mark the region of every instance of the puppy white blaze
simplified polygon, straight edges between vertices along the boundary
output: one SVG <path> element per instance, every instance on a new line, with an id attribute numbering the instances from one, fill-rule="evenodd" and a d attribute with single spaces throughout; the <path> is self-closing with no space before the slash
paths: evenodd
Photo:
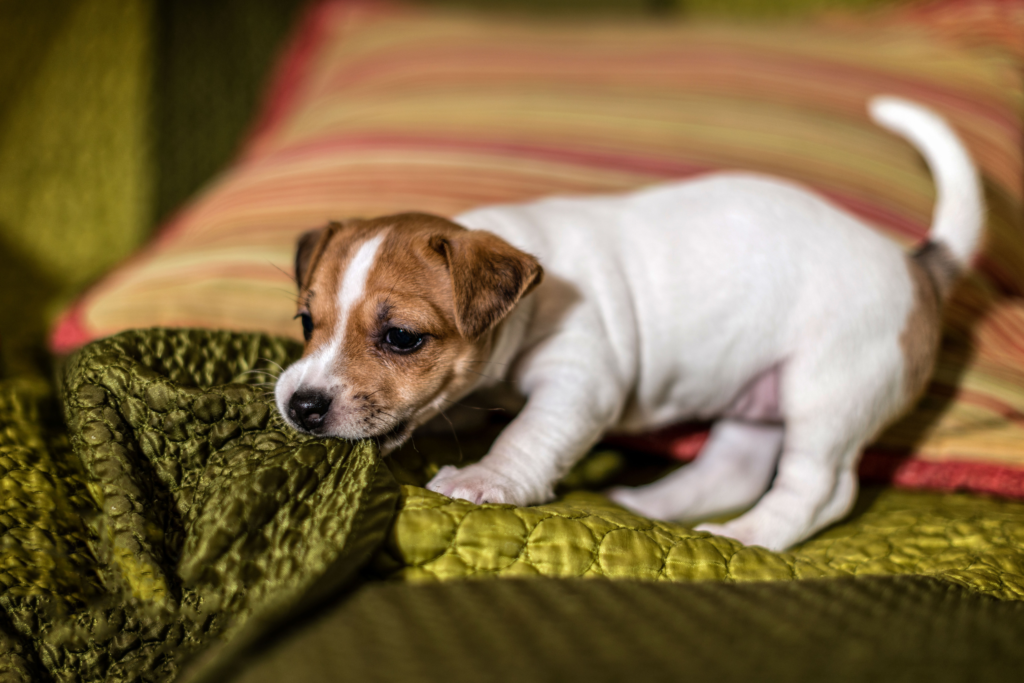
<path id="1" fill-rule="evenodd" d="M 350 312 L 355 305 L 363 299 L 369 274 L 376 260 L 376 255 L 387 231 L 383 231 L 360 246 L 345 272 L 337 293 L 338 311 L 338 324 L 332 342 L 330 356 L 335 356 L 342 346 Z"/>
<path id="2" fill-rule="evenodd" d="M 294 367 L 301 367 L 301 373 L 296 383 L 296 388 L 308 387 L 319 387 L 327 389 L 335 385 L 338 378 L 331 374 L 343 346 L 349 313 L 364 296 L 367 279 L 375 261 L 377 253 L 386 233 L 384 231 L 360 245 L 350 262 L 343 276 L 336 295 L 338 310 L 338 323 L 330 343 L 322 347 L 307 358 L 300 361 Z"/>

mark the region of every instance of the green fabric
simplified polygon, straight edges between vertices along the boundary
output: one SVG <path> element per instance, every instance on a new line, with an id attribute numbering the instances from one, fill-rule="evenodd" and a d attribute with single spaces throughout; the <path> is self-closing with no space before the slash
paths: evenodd
<path id="1" fill-rule="evenodd" d="M 188 0 L 39 0 L 32 2 L 0 0 L 0 361 L 0 376 L 45 374 L 48 364 L 44 340 L 52 318 L 82 290 L 144 243 L 157 221 L 166 217 L 231 160 L 248 130 L 274 59 L 304 0 L 231 0 L 213 3 Z"/>
<path id="2" fill-rule="evenodd" d="M 307 4 L 307 0 L 161 0 L 156 4 L 155 31 L 154 105 L 150 115 L 155 156 L 157 163 L 152 213 L 158 221 L 167 218 L 235 157 L 251 126 L 278 54 L 290 33 L 299 11 Z"/>
<path id="3" fill-rule="evenodd" d="M 265 394 L 264 375 L 296 352 L 296 344 L 263 336 L 205 332 L 129 332 L 87 347 L 68 362 L 63 395 L 70 439 L 60 435 L 46 409 L 46 387 L 37 381 L 9 380 L 0 383 L 0 601 L 7 619 L 0 623 L 0 664 L 23 675 L 42 668 L 57 680 L 172 680 L 185 660 L 205 650 L 193 664 L 195 675 L 212 675 L 241 646 L 259 636 L 277 620 L 345 586 L 381 543 L 396 504 L 397 486 L 372 444 L 314 440 L 283 428 Z"/>
<path id="4" fill-rule="evenodd" d="M 232 683 L 461 682 L 497 681 L 535 683 L 579 681 L 709 681 L 713 683 L 787 682 L 830 683 L 1017 681 L 1024 667 L 1024 603 L 995 601 L 937 581 L 916 577 L 876 577 L 781 583 L 695 584 L 540 579 L 432 584 L 371 584 L 254 656 Z"/>
<path id="5" fill-rule="evenodd" d="M 378 576 L 411 581 L 520 576 L 642 578 L 664 581 L 735 581 L 804 579 L 829 576 L 913 574 L 931 576 L 1003 599 L 1024 600 L 1024 503 L 975 495 L 911 491 L 877 487 L 862 490 L 854 510 L 845 519 L 788 553 L 776 554 L 760 548 L 743 548 L 728 539 L 713 539 L 676 524 L 657 523 L 632 515 L 595 493 L 611 485 L 648 483 L 675 467 L 662 458 L 598 449 L 577 465 L 561 483 L 557 502 L 525 509 L 453 501 L 420 488 L 442 465 L 473 461 L 482 456 L 507 422 L 499 416 L 474 435 L 419 435 L 389 458 L 389 465 L 403 486 L 400 508 L 386 545 L 373 565 Z"/>
<path id="6" fill-rule="evenodd" d="M 862 493 L 859 509 L 852 516 L 788 553 L 775 553 L 759 547 L 744 547 L 729 539 L 711 537 L 677 525 L 651 521 L 624 511 L 597 493 L 573 492 L 554 503 L 528 508 L 493 505 L 479 506 L 449 499 L 417 487 L 404 486 L 398 514 L 384 550 L 374 561 L 379 575 L 412 581 L 494 577 L 599 577 L 680 582 L 786 580 L 837 576 L 913 574 L 931 576 L 998 598 L 1024 600 L 1024 504 L 972 496 L 875 489 Z"/>
<path id="7" fill-rule="evenodd" d="M 160 329 L 128 332 L 88 346 L 69 360 L 60 392 L 68 430 L 62 430 L 50 387 L 39 379 L 0 380 L 0 673 L 21 681 L 43 672 L 57 680 L 171 680 L 183 670 L 198 679 L 218 680 L 237 657 L 284 620 L 335 595 L 357 578 L 423 580 L 487 577 L 599 577 L 668 583 L 725 585 L 763 580 L 800 585 L 816 580 L 845 581 L 851 574 L 928 575 L 943 585 L 1016 603 L 1024 594 L 1024 504 L 976 497 L 873 490 L 864 493 L 853 516 L 788 554 L 778 554 L 630 515 L 594 492 L 570 491 L 553 504 L 526 508 L 468 504 L 395 482 L 425 477 L 454 452 L 426 438 L 385 465 L 373 444 L 306 438 L 284 427 L 274 408 L 267 380 L 301 352 L 297 343 L 256 334 Z M 600 485 L 617 470 L 610 452 L 597 452 L 569 477 L 573 486 Z"/>
<path id="8" fill-rule="evenodd" d="M 93 279 L 116 264 L 140 244 L 148 232 L 153 173 L 146 116 L 151 80 L 150 5 L 142 0 L 50 0 L 39 2 L 0 2 L 0 142 L 0 373 L 36 373 L 43 364 L 43 339 L 48 325 L 61 306 Z"/>
<path id="9" fill-rule="evenodd" d="M 40 380 L 11 379 L 0 382 L 0 525 L 0 665 L 17 677 L 44 670 L 57 679 L 94 680 L 171 680 L 189 660 L 196 676 L 213 680 L 232 657 L 281 620 L 348 586 L 361 567 L 365 578 L 448 579 L 467 577 L 582 576 L 723 584 L 770 579 L 786 582 L 854 574 L 923 574 L 984 594 L 1016 601 L 1023 595 L 1024 504 L 973 497 L 886 491 L 866 493 L 855 515 L 789 554 L 777 554 L 630 515 L 593 492 L 574 491 L 552 504 L 530 508 L 473 505 L 447 499 L 410 485 L 400 488 L 372 444 L 305 438 L 284 427 L 274 410 L 266 380 L 301 352 L 298 344 L 261 335 L 203 331 L 132 331 L 88 346 L 68 361 L 61 395 L 68 431 L 61 430 L 50 387 Z M 390 464 L 402 478 L 427 476 L 437 466 L 436 445 L 423 440 L 416 473 L 406 452 Z M 576 485 L 600 483 L 611 471 L 607 453 L 597 453 L 573 473 Z"/>

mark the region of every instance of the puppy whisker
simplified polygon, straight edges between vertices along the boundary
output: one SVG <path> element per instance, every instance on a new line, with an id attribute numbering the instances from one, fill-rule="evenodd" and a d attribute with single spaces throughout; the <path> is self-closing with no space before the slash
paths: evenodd
<path id="1" fill-rule="evenodd" d="M 439 411 L 439 415 L 444 418 L 446 422 L 448 422 L 455 440 L 459 456 L 459 462 L 461 462 L 465 459 L 462 451 L 460 442 L 458 438 L 457 432 L 452 421 L 448 417 L 443 411 Z"/>
<path id="2" fill-rule="evenodd" d="M 286 369 L 278 363 L 270 359 L 261 357 L 258 359 L 269 363 L 277 368 L 283 373 Z"/>
<path id="3" fill-rule="evenodd" d="M 283 274 L 292 282 L 298 286 L 298 281 L 294 274 L 288 272 L 283 269 L 276 264 L 268 261 L 269 265 Z M 289 292 L 291 295 L 292 293 L 290 290 Z"/>

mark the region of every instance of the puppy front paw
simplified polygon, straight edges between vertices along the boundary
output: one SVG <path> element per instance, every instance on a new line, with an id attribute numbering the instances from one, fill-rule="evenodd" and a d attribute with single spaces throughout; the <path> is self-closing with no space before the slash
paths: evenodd
<path id="1" fill-rule="evenodd" d="M 476 504 L 509 504 L 519 506 L 527 505 L 539 502 L 538 497 L 531 494 L 527 487 L 500 473 L 477 464 L 473 464 L 461 469 L 449 465 L 442 467 L 432 480 L 426 485 L 427 489 L 454 499 L 461 499 Z"/>

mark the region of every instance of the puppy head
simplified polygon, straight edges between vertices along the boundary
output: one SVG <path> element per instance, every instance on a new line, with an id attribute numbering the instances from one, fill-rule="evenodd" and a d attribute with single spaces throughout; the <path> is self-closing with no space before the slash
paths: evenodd
<path id="1" fill-rule="evenodd" d="M 480 379 L 491 349 L 494 328 L 543 277 L 538 261 L 489 232 L 467 230 L 443 218 L 422 214 L 403 214 L 370 220 L 350 220 L 307 233 L 299 239 L 295 268 L 299 291 L 298 315 L 307 341 L 303 357 L 281 374 L 275 389 L 276 406 L 287 423 L 304 433 L 353 439 L 376 437 L 385 453 L 400 445 L 418 426 L 470 391 Z"/>

